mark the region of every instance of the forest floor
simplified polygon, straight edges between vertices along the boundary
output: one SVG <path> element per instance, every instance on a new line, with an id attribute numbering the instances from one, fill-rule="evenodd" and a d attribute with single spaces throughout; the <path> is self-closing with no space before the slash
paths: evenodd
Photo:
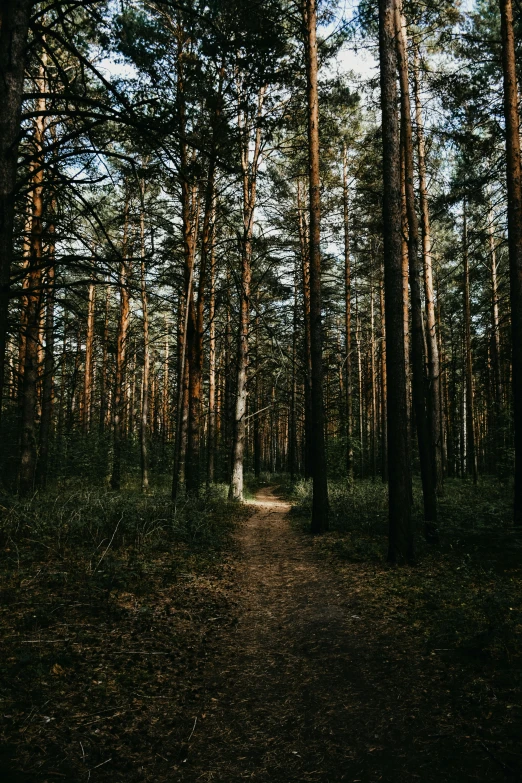
<path id="1" fill-rule="evenodd" d="M 443 574 L 431 560 L 414 569 L 393 569 L 380 562 L 348 562 L 332 555 L 330 544 L 304 534 L 275 488 L 265 487 L 249 503 L 249 515 L 238 523 L 233 545 L 221 561 L 183 579 L 155 578 L 141 594 L 113 589 L 106 598 L 105 615 L 92 597 L 76 596 L 82 613 L 55 621 L 61 610 L 57 599 L 55 614 L 34 636 L 18 631 L 6 653 L 20 691 L 5 697 L 0 731 L 11 767 L 33 771 L 0 778 L 4 781 L 163 781 L 231 783 L 249 779 L 258 783 L 368 781 L 497 781 L 522 779 L 520 659 L 491 656 L 478 646 L 459 647 L 426 645 L 425 620 L 414 600 L 420 590 L 433 584 L 426 611 Z M 38 663 L 15 658 L 23 643 L 38 650 Z M 31 696 L 23 692 L 29 672 L 36 672 Z M 18 603 L 12 602 L 10 618 L 16 617 Z"/>

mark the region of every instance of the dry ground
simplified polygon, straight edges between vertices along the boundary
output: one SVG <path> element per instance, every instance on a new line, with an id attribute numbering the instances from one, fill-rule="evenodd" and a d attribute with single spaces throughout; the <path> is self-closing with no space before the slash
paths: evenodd
<path id="1" fill-rule="evenodd" d="M 259 783 L 368 781 L 437 782 L 520 780 L 520 704 L 513 703 L 509 680 L 494 680 L 491 661 L 455 659 L 448 650 L 427 651 L 409 619 L 404 595 L 393 606 L 385 605 L 375 590 L 376 567 L 366 564 L 337 565 L 289 522 L 289 507 L 271 488 L 259 491 L 250 515 L 240 526 L 235 550 L 219 574 L 184 585 L 164 583 L 145 619 L 140 620 L 139 599 L 123 594 L 110 597 L 120 613 L 91 621 L 91 640 L 76 635 L 70 617 L 67 634 L 81 646 L 70 663 L 72 682 L 67 681 L 67 661 L 53 664 L 52 652 L 43 660 L 42 688 L 54 686 L 47 705 L 30 711 L 28 703 L 4 716 L 3 736 L 9 738 L 13 766 L 38 773 L 19 773 L 12 781 L 163 781 L 232 783 L 243 780 Z M 116 640 L 113 636 L 129 613 L 134 628 Z M 106 640 L 87 660 L 88 650 L 93 648 L 97 633 Z M 48 626 L 47 635 L 57 638 L 64 629 Z M 74 693 L 74 706 L 63 695 L 69 689 Z"/>
<path id="2" fill-rule="evenodd" d="M 304 537 L 291 528 L 287 515 L 289 506 L 277 498 L 272 489 L 258 492 L 254 512 L 241 529 L 237 582 L 240 595 L 238 622 L 229 647 L 211 663 L 206 673 L 206 698 L 178 779 L 185 781 L 312 781 L 335 783 L 342 781 L 492 781 L 517 778 L 517 754 L 509 765 L 483 740 L 479 715 L 465 716 L 466 705 L 459 703 L 460 680 L 469 677 L 464 670 L 436 654 L 427 656 L 389 619 L 390 610 L 371 599 L 367 568 L 354 565 L 336 573 Z M 519 740 L 520 723 L 513 725 L 513 744 Z M 488 742 L 495 744 L 488 731 Z"/>

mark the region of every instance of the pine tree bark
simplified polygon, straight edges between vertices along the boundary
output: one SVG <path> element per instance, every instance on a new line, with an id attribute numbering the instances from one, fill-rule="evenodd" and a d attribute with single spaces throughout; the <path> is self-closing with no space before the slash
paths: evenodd
<path id="1" fill-rule="evenodd" d="M 209 389 L 208 396 L 209 404 L 208 427 L 207 466 L 207 486 L 213 483 L 215 479 L 216 427 L 216 302 L 216 295 L 215 291 L 216 275 L 215 242 L 215 231 L 216 207 L 214 198 L 212 214 L 212 228 L 210 242 L 209 287 L 209 304 L 208 308 L 209 328 Z"/>
<path id="2" fill-rule="evenodd" d="M 86 435 L 90 428 L 93 375 L 93 356 L 94 334 L 95 308 L 95 285 L 93 279 L 88 285 L 86 343 L 84 377 L 81 421 L 83 434 Z"/>
<path id="3" fill-rule="evenodd" d="M 310 232 L 309 254 L 310 274 L 310 324 L 311 370 L 312 448 L 312 470 L 313 490 L 311 530 L 314 535 L 328 530 L 329 506 L 325 438 L 325 421 L 323 399 L 322 319 L 321 314 L 321 259 L 320 236 L 320 176 L 319 153 L 319 116 L 317 34 L 317 7 L 316 0 L 303 0 L 303 19 L 305 27 L 305 55 L 307 79 L 308 137 Z"/>
<path id="4" fill-rule="evenodd" d="M 312 372 L 311 367 L 310 308 L 310 278 L 309 255 L 309 235 L 308 228 L 304 213 L 303 198 L 301 194 L 301 184 L 298 179 L 296 191 L 297 197 L 298 222 L 303 288 L 304 352 L 304 470 L 305 478 L 311 478 L 312 472 L 311 460 L 312 444 L 311 377 Z"/>
<path id="5" fill-rule="evenodd" d="M 146 250 L 145 245 L 145 183 L 143 178 L 140 183 L 141 204 L 140 215 L 140 285 L 143 325 L 143 355 L 141 409 L 140 420 L 140 451 L 141 485 L 142 491 L 146 492 L 149 486 L 148 467 L 149 408 L 150 353 L 148 298 L 146 280 L 145 257 Z"/>
<path id="6" fill-rule="evenodd" d="M 495 404 L 496 408 L 496 418 L 498 419 L 502 406 L 503 393 L 500 366 L 500 329 L 497 259 L 493 227 L 492 218 L 490 215 L 488 230 L 490 257 L 491 306 L 492 360 L 493 369 L 494 391 Z"/>
<path id="7" fill-rule="evenodd" d="M 54 345 L 55 341 L 54 326 L 55 291 L 55 227 L 53 223 L 49 227 L 49 261 L 47 271 L 46 292 L 45 327 L 45 351 L 43 367 L 42 400 L 42 408 L 39 437 L 39 452 L 36 471 L 36 484 L 40 487 L 45 488 L 47 482 L 49 453 L 49 446 L 52 422 L 53 408 L 54 374 Z"/>
<path id="8" fill-rule="evenodd" d="M 108 400 L 109 391 L 108 382 L 108 352 L 109 330 L 110 296 L 111 288 L 107 281 L 106 287 L 105 310 L 104 319 L 103 342 L 101 370 L 100 393 L 100 405 L 99 428 L 99 433 L 103 435 L 106 427 L 109 407 Z"/>
<path id="9" fill-rule="evenodd" d="M 434 446 L 426 412 L 425 387 L 424 329 L 419 268 L 419 239 L 418 220 L 415 205 L 413 160 L 413 146 L 405 22 L 400 9 L 400 0 L 395 1 L 395 21 L 401 104 L 401 135 L 403 147 L 404 175 L 404 184 L 408 229 L 408 259 L 411 300 L 412 333 L 411 338 L 412 372 L 412 392 L 420 460 L 424 507 L 425 534 L 428 539 L 436 538 L 437 505 L 435 475 L 435 459 Z"/>
<path id="10" fill-rule="evenodd" d="M 245 122 L 240 120 L 241 148 L 241 164 L 243 179 L 243 234 L 241 256 L 240 311 L 237 353 L 237 369 L 236 400 L 234 426 L 234 439 L 232 451 L 232 464 L 229 500 L 243 501 L 243 469 L 246 429 L 247 377 L 249 342 L 251 270 L 253 228 L 256 203 L 257 176 L 261 151 L 261 120 L 266 87 L 262 87 L 259 92 L 252 163 L 249 163 L 249 153 L 250 137 Z"/>
<path id="11" fill-rule="evenodd" d="M 443 472 L 441 410 L 441 383 L 434 294 L 430 220 L 428 199 L 424 129 L 420 96 L 419 58 L 418 47 L 415 47 L 414 80 L 419 184 L 419 198 L 421 218 L 422 247 L 426 320 L 427 330 L 426 334 L 428 367 L 429 389 L 428 410 L 434 454 L 435 485 L 438 492 L 442 492 Z"/>
<path id="12" fill-rule="evenodd" d="M 387 385 L 386 362 L 386 340 L 384 286 L 384 269 L 381 268 L 381 277 L 379 285 L 380 327 L 380 361 L 381 403 L 381 473 L 383 482 L 388 481 L 387 436 Z"/>
<path id="13" fill-rule="evenodd" d="M 471 343 L 471 314 L 468 241 L 466 201 L 464 199 L 463 208 L 463 299 L 464 331 L 465 397 L 463 427 L 465 432 L 464 439 L 466 446 L 466 453 L 464 463 L 465 472 L 472 475 L 473 483 L 477 485 L 478 477 L 477 452 L 476 446 L 474 400 L 473 377 L 473 367 Z"/>
<path id="14" fill-rule="evenodd" d="M 392 562 L 412 561 L 414 553 L 411 517 L 411 470 L 408 431 L 408 409 L 406 395 L 406 360 L 405 356 L 402 283 L 401 190 L 399 135 L 397 109 L 397 64 L 395 16 L 395 0 L 379 0 L 379 39 L 383 156 L 383 202 L 386 328 L 388 393 L 388 461 L 389 483 L 389 540 L 388 559 Z"/>
<path id="15" fill-rule="evenodd" d="M 1 417 L 9 302 L 11 269 L 13 254 L 13 233 L 14 227 L 16 182 L 23 88 L 28 30 L 29 22 L 34 0 L 3 0 L 0 13 L 0 105 L 2 109 L 0 113 L 0 419 Z"/>
<path id="16" fill-rule="evenodd" d="M 504 87 L 504 107 L 506 130 L 507 182 L 508 200 L 508 242 L 509 252 L 512 352 L 515 464 L 514 522 L 516 527 L 522 527 L 522 175 L 521 171 L 519 97 L 517 82 L 512 0 L 499 0 L 501 16 L 502 56 Z"/>
<path id="17" fill-rule="evenodd" d="M 27 321 L 21 420 L 21 445 L 19 475 L 19 493 L 23 496 L 28 494 L 34 489 L 37 454 L 37 425 L 36 421 L 38 402 L 39 358 L 40 320 L 41 315 L 43 266 L 44 164 L 45 110 L 46 106 L 45 93 L 45 59 L 43 57 L 37 86 L 41 96 L 38 100 L 38 108 L 42 113 L 35 119 L 33 172 L 32 187 L 32 214 L 30 258 L 29 262 L 26 317 Z"/>
<path id="18" fill-rule="evenodd" d="M 354 475 L 353 456 L 353 407 L 352 384 L 351 327 L 351 278 L 350 245 L 349 200 L 348 186 L 347 155 L 346 144 L 343 148 L 343 218 L 344 240 L 344 276 L 345 314 L 345 344 L 346 348 L 345 361 L 345 367 L 346 385 L 345 389 L 346 441 L 346 464 L 347 476 L 349 483 L 353 482 Z"/>
<path id="19" fill-rule="evenodd" d="M 208 261 L 211 251 L 213 224 L 212 220 L 214 200 L 215 155 L 212 150 L 210 157 L 206 188 L 198 285 L 196 302 L 192 299 L 189 315 L 189 334 L 192 338 L 189 344 L 189 375 L 190 379 L 189 392 L 189 418 L 187 452 L 186 488 L 189 493 L 198 495 L 201 481 L 200 472 L 200 436 L 202 416 L 203 388 L 203 352 L 205 297 Z"/>
<path id="20" fill-rule="evenodd" d="M 129 204 L 127 196 L 125 204 L 124 217 L 124 228 L 122 248 L 122 257 L 120 262 L 119 281 L 120 304 L 115 361 L 115 374 L 113 398 L 113 458 L 112 473 L 110 482 L 112 489 L 119 490 L 121 486 L 121 457 L 123 430 L 122 426 L 123 422 L 125 389 L 124 384 L 130 311 L 130 301 L 129 297 L 127 260 L 128 248 L 128 216 Z"/>

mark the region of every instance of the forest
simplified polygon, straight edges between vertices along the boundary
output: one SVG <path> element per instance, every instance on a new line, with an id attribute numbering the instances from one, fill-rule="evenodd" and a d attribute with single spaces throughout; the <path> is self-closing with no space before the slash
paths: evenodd
<path id="1" fill-rule="evenodd" d="M 307 783 L 522 780 L 522 178 L 519 87 L 522 64 L 522 7 L 511 0 L 3 0 L 0 4 L 0 482 L 0 779 L 9 783 L 99 781 Z"/>

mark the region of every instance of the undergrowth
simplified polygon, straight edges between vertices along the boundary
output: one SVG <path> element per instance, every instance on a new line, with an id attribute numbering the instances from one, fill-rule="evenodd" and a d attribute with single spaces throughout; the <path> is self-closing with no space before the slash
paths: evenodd
<path id="1" fill-rule="evenodd" d="M 414 567 L 392 568 L 386 564 L 387 544 L 387 486 L 378 481 L 358 481 L 349 487 L 346 481 L 330 482 L 330 532 L 313 542 L 315 548 L 342 568 L 356 563 L 371 570 L 372 586 L 380 600 L 392 608 L 394 621 L 409 626 L 422 640 L 427 652 L 438 650 L 446 654 L 509 661 L 522 658 L 522 540 L 512 528 L 512 487 L 495 480 L 482 479 L 478 486 L 459 480 L 446 480 L 443 496 L 439 500 L 439 545 L 427 545 L 422 535 L 422 499 L 420 482 L 415 483 L 413 511 L 417 556 L 417 563 Z M 311 506 L 311 482 L 299 481 L 289 491 L 294 502 L 293 515 L 297 525 L 307 530 Z"/>
<path id="2" fill-rule="evenodd" d="M 96 768 L 96 779 L 115 778 L 125 781 L 144 755 L 154 758 L 159 736 L 172 736 L 175 745 L 188 733 L 182 707 L 198 696 L 194 679 L 220 628 L 232 622 L 232 609 L 224 587 L 229 577 L 228 552 L 233 529 L 246 509 L 226 501 L 226 487 L 217 485 L 199 499 L 180 499 L 175 510 L 167 493 L 145 495 L 131 490 L 120 493 L 69 486 L 24 500 L 8 497 L 0 509 L 0 775 L 4 757 L 11 766 L 38 774 L 38 780 L 50 780 L 57 776 L 71 780 L 85 779 Z M 113 770 L 97 769 L 111 756 Z M 164 751 L 162 764 L 169 762 L 170 752 Z M 162 778 L 152 769 L 150 780 Z"/>

